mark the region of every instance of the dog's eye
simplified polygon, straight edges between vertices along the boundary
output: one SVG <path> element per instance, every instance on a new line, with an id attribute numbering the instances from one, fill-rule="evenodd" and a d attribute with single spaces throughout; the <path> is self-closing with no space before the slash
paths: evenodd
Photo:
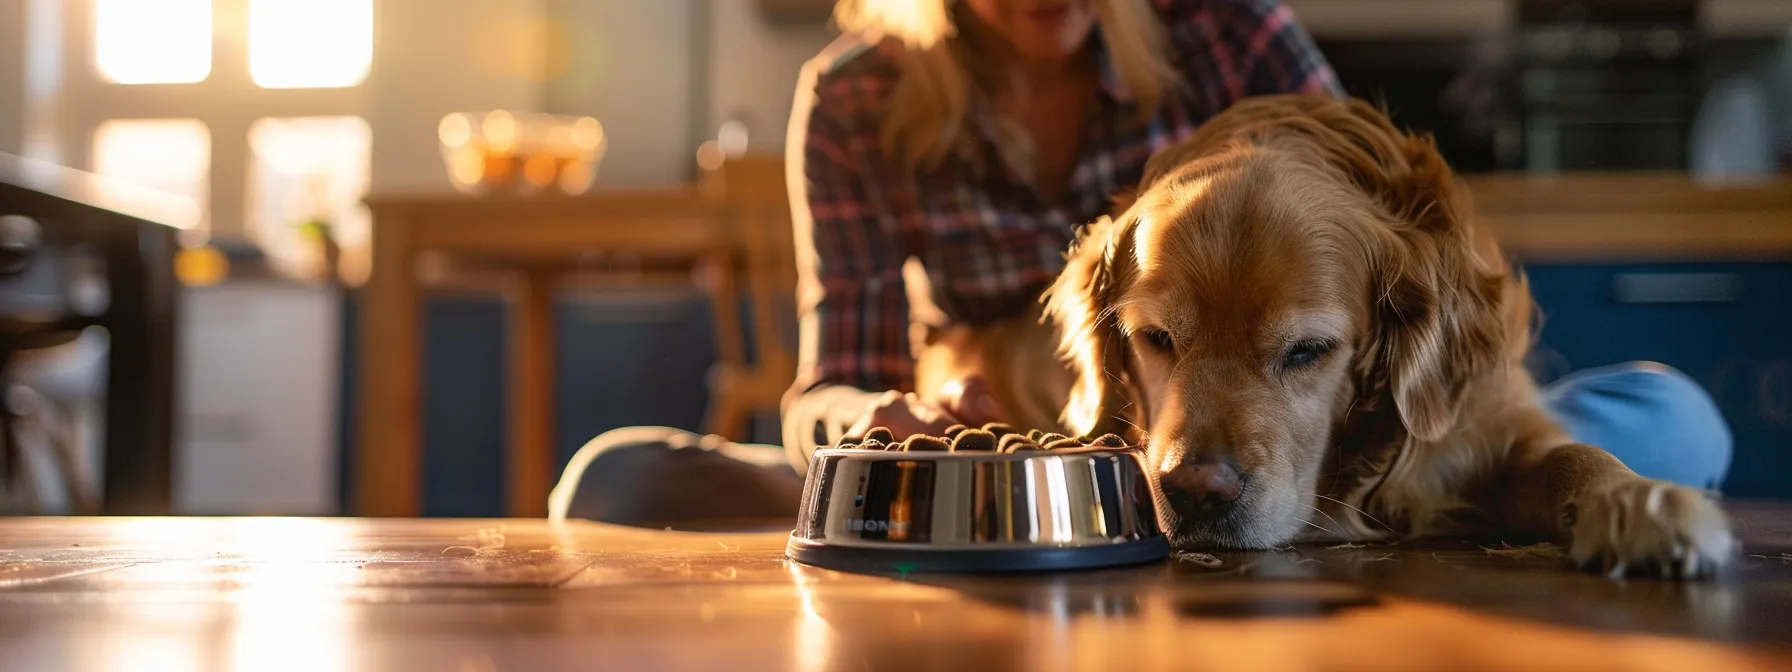
<path id="1" fill-rule="evenodd" d="M 1334 344 L 1328 341 L 1309 340 L 1299 342 L 1290 347 L 1284 357 L 1283 364 L 1284 368 L 1291 369 L 1309 366 L 1317 362 L 1334 348 Z"/>
<path id="2" fill-rule="evenodd" d="M 1172 336 L 1165 330 L 1153 328 L 1141 330 L 1140 335 L 1150 344 L 1161 351 L 1170 352 L 1174 352 L 1174 342 Z"/>

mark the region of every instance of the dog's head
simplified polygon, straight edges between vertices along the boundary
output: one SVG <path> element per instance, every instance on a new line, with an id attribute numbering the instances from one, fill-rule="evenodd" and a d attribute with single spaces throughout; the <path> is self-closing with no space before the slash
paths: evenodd
<path id="1" fill-rule="evenodd" d="M 1498 309 L 1505 278 L 1495 252 L 1476 249 L 1464 197 L 1429 139 L 1402 134 L 1377 110 L 1362 102 L 1307 96 L 1279 96 L 1244 101 L 1151 161 L 1136 198 L 1120 215 L 1087 226 L 1069 257 L 1067 269 L 1047 295 L 1047 311 L 1062 333 L 1061 350 L 1079 376 L 1063 421 L 1085 435 L 1117 431 L 1145 442 L 1162 521 L 1178 545 L 1266 547 L 1286 542 L 1308 526 L 1323 470 L 1342 440 L 1342 427 L 1356 405 L 1388 397 L 1410 437 L 1436 441 L 1457 425 L 1467 385 L 1499 364 L 1507 336 Z"/>

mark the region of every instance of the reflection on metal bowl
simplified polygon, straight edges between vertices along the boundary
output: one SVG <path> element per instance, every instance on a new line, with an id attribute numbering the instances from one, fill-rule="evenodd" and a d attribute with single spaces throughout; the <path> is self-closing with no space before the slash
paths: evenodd
<path id="1" fill-rule="evenodd" d="M 1170 548 L 1159 527 L 1145 472 L 1134 450 L 1086 449 L 1025 453 L 905 452 L 836 449 L 817 451 L 811 462 L 797 526 L 791 536 L 786 554 L 799 562 L 836 569 L 876 573 L 1034 571 L 1102 567 L 1155 561 L 1167 558 Z"/>

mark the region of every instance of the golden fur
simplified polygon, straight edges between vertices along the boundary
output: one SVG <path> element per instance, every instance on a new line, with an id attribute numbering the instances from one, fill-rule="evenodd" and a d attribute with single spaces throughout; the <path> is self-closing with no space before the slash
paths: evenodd
<path id="1" fill-rule="evenodd" d="M 1470 198 L 1428 139 L 1402 133 L 1368 103 L 1291 94 L 1246 100 L 1206 124 L 1191 138 L 1152 157 L 1137 193 L 1121 214 L 1086 227 L 1045 304 L 1073 383 L 1046 384 L 1065 400 L 1061 424 L 1078 435 L 1123 432 L 1145 446 L 1148 469 L 1161 474 L 1190 459 L 1230 458 L 1246 473 L 1245 492 L 1230 515 L 1217 521 L 1182 515 L 1158 495 L 1160 515 L 1178 546 L 1274 547 L 1300 538 L 1365 539 L 1472 530 L 1568 542 L 1572 560 L 1614 574 L 1707 575 L 1731 557 L 1733 543 L 1722 510 L 1695 490 L 1639 477 L 1603 450 L 1574 443 L 1541 406 L 1537 386 L 1521 363 L 1532 338 L 1530 292 L 1473 223 Z"/>
<path id="2" fill-rule="evenodd" d="M 1073 381 L 1069 371 L 1052 360 L 1050 354 L 1057 346 L 1056 334 L 1039 326 L 1043 316 L 1037 311 L 997 322 L 980 328 L 949 326 L 926 328 L 918 341 L 921 345 L 917 356 L 916 387 L 923 400 L 939 404 L 947 403 L 949 386 L 974 376 L 985 378 L 1002 410 L 1001 421 L 1023 429 L 1060 430 L 1058 419 L 1063 410 L 1064 396 Z"/>

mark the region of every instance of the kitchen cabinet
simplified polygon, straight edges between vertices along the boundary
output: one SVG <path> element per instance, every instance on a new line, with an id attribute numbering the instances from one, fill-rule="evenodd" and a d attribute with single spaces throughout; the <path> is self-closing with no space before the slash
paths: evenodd
<path id="1" fill-rule="evenodd" d="M 607 430 L 634 425 L 661 425 L 696 430 L 707 408 L 706 373 L 716 360 L 706 298 L 694 292 L 625 293 L 593 291 L 568 293 L 557 302 L 556 446 L 558 450 L 551 477 L 557 479 L 559 469 L 587 440 Z M 448 295 L 426 300 L 423 356 L 423 516 L 504 516 L 505 383 L 505 302 L 496 296 Z M 345 314 L 346 371 L 356 371 L 355 313 L 351 305 Z M 353 387 L 341 391 L 346 427 L 356 426 Z M 342 464 L 352 469 L 353 436 L 344 433 Z M 337 485 L 346 498 L 354 475 L 346 468 Z"/>
<path id="2" fill-rule="evenodd" d="M 1736 451 L 1724 490 L 1730 497 L 1792 498 L 1792 332 L 1792 262 L 1771 263 L 1533 264 L 1525 268 L 1542 315 L 1540 339 L 1530 364 L 1544 383 L 1576 370 L 1638 360 L 1661 362 L 1684 372 L 1709 390 L 1731 427 Z"/>
<path id="3" fill-rule="evenodd" d="M 174 512 L 183 515 L 338 515 L 339 415 L 338 394 L 344 374 L 340 366 L 339 291 L 331 287 L 281 281 L 235 280 L 212 286 L 183 288 L 179 339 L 174 464 Z"/>

